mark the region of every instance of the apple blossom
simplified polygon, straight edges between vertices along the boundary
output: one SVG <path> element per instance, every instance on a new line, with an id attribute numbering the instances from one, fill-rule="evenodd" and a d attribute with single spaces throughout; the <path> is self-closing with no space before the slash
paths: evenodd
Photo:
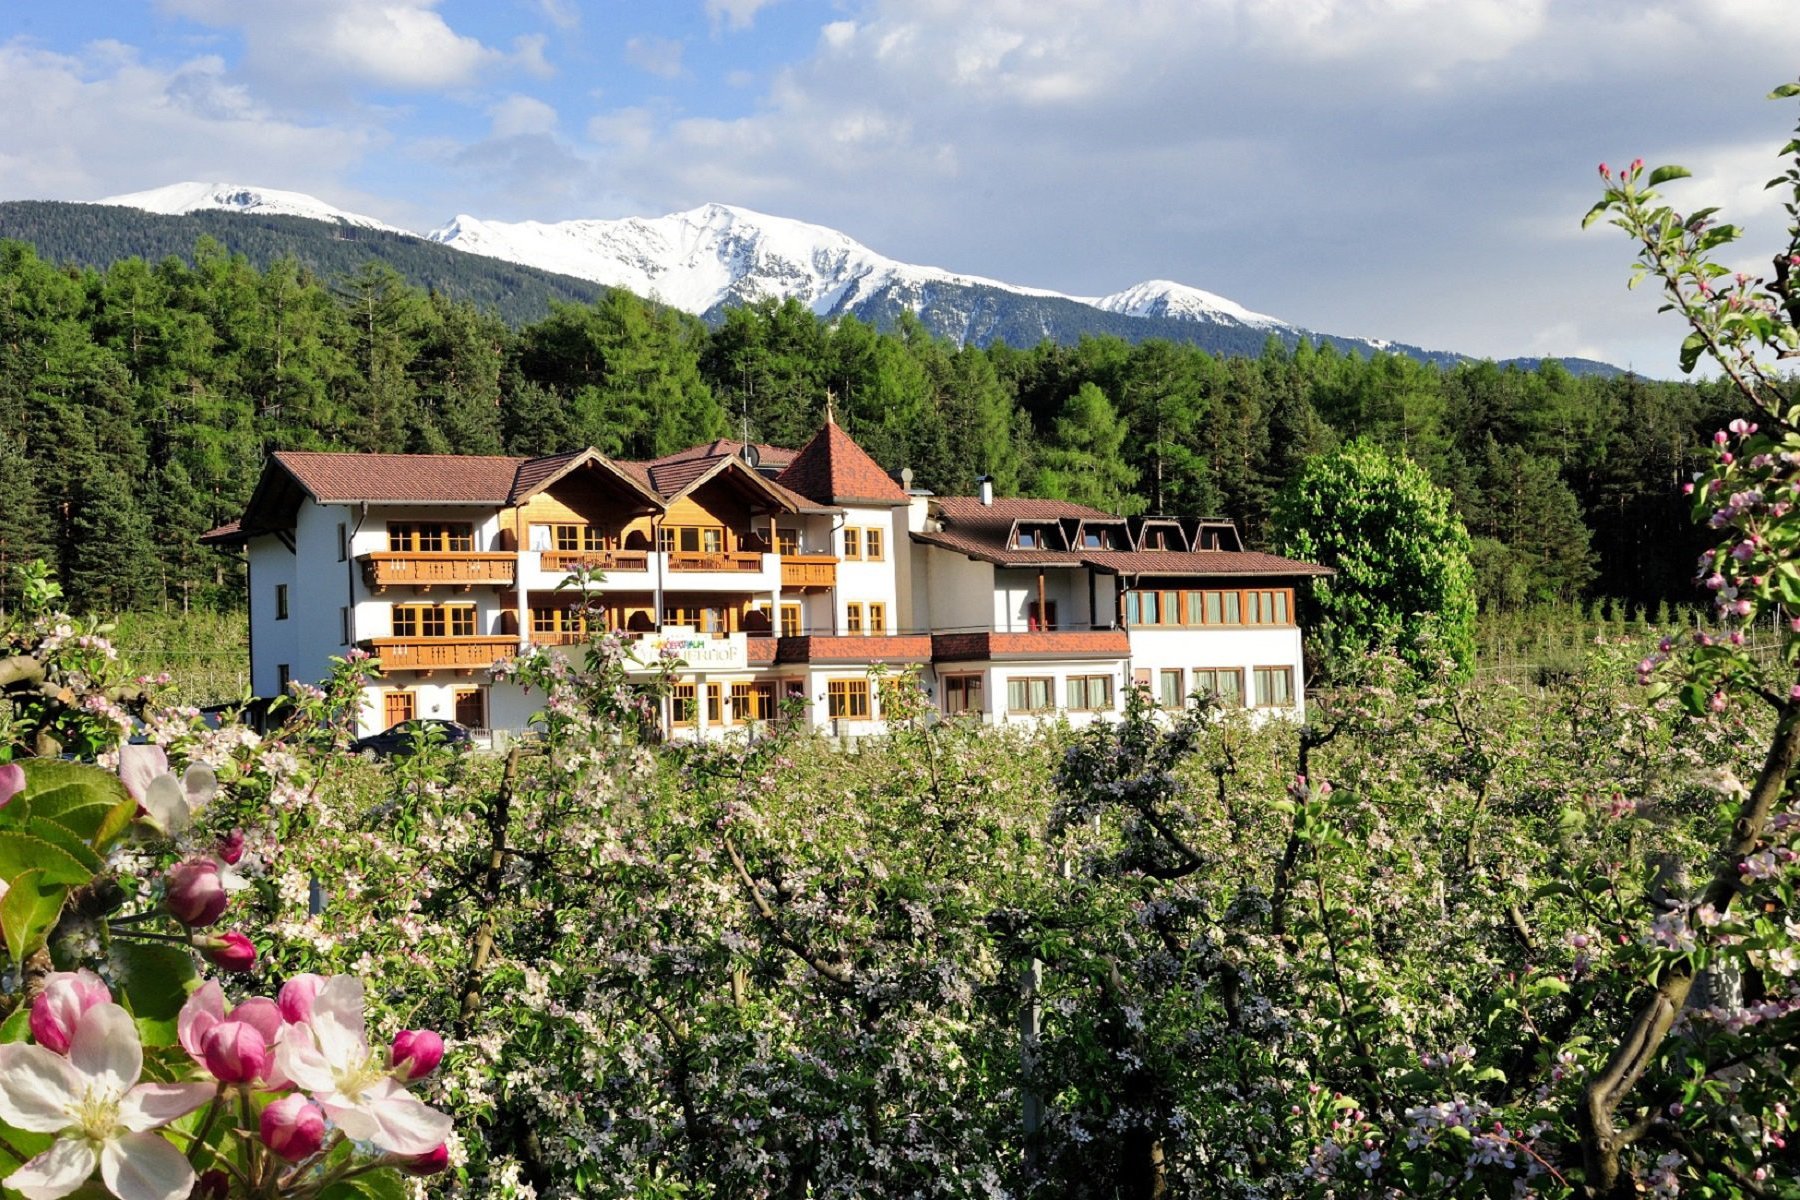
<path id="1" fill-rule="evenodd" d="M 407 1173 L 417 1176 L 430 1176 L 441 1172 L 447 1167 L 449 1160 L 449 1152 L 447 1144 L 441 1142 L 435 1149 L 412 1158 L 400 1164 Z"/>
<path id="2" fill-rule="evenodd" d="M 14 797 L 24 789 L 26 781 L 23 769 L 19 764 L 10 763 L 0 766 L 0 808 L 4 808 Z"/>
<path id="3" fill-rule="evenodd" d="M 244 933 L 234 930 L 219 936 L 207 938 L 198 945 L 205 959 L 227 972 L 239 973 L 248 971 L 255 965 L 256 951 L 254 946 Z"/>
<path id="4" fill-rule="evenodd" d="M 31 1034 L 39 1045 L 59 1054 L 69 1050 L 80 1017 L 95 1006 L 112 1001 L 111 993 L 103 981 L 91 971 L 83 969 L 72 972 L 56 972 L 47 977 L 42 989 L 33 1002 L 29 1020 Z"/>
<path id="5" fill-rule="evenodd" d="M 297 1091 L 277 1099 L 264 1108 L 259 1119 L 260 1138 L 268 1148 L 286 1161 L 297 1162 L 315 1153 L 321 1146 L 325 1137 L 326 1122 L 323 1110 Z"/>
<path id="6" fill-rule="evenodd" d="M 292 1023 L 304 1022 L 310 1018 L 315 997 L 327 978 L 317 974 L 308 973 L 295 976 L 284 983 L 277 996 L 277 1002 L 283 1020 Z"/>
<path id="7" fill-rule="evenodd" d="M 216 922 L 229 904 L 229 898 L 222 884 L 217 865 L 209 859 L 190 859 L 170 868 L 165 877 L 165 905 L 172 916 L 190 928 L 203 928 Z"/>
<path id="8" fill-rule="evenodd" d="M 409 1082 L 429 1075 L 441 1063 L 445 1050 L 443 1038 L 433 1030 L 403 1030 L 395 1035 L 390 1051 L 389 1062 L 397 1078 Z"/>
<path id="9" fill-rule="evenodd" d="M 198 763 L 190 764 L 179 781 L 170 771 L 166 751 L 154 744 L 128 744 L 120 748 L 119 775 L 128 793 L 139 802 L 149 821 L 164 834 L 173 837 L 184 831 L 198 813 L 217 793 L 217 777 L 211 767 Z"/>
<path id="10" fill-rule="evenodd" d="M 98 1167 L 106 1189 L 121 1200 L 185 1200 L 196 1179 L 186 1157 L 154 1130 L 207 1103 L 214 1091 L 208 1084 L 140 1083 L 142 1049 L 135 1022 L 123 1008 L 106 1001 L 81 1014 L 66 1058 L 44 1047 L 18 1043 L 0 1044 L 0 1119 L 21 1130 L 58 1135 L 54 1143 L 2 1181 L 30 1200 L 56 1200 L 80 1188 Z"/>

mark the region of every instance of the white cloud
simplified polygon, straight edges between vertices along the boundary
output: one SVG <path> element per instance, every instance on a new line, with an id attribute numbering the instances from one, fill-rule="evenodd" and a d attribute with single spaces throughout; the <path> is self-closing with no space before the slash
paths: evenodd
<path id="1" fill-rule="evenodd" d="M 243 87 L 228 80 L 225 64 L 216 56 L 200 56 L 168 68 L 147 64 L 129 47 L 113 42 L 97 43 L 78 54 L 54 53 L 17 40 L 0 44 L 0 110 L 9 114 L 0 141 L 5 198 L 92 199 L 188 179 L 242 182 L 307 191 L 336 188 L 345 207 L 378 210 L 379 205 L 340 185 L 343 178 L 363 156 L 385 142 L 379 129 L 354 123 L 327 127 L 282 119 L 254 101 Z"/>
<path id="2" fill-rule="evenodd" d="M 535 0 L 533 7 L 556 27 L 565 31 L 572 31 L 580 27 L 581 21 L 580 9 L 574 0 Z"/>
<path id="3" fill-rule="evenodd" d="M 318 92 L 321 84 L 347 79 L 394 89 L 427 91 L 471 83 L 483 69 L 502 63 L 507 56 L 476 39 L 456 33 L 435 9 L 439 0 L 283 0 L 279 3 L 241 3 L 236 0 L 157 0 L 163 10 L 213 27 L 237 29 L 245 39 L 244 71 L 289 91 Z"/>
<path id="4" fill-rule="evenodd" d="M 705 11 L 715 30 L 725 27 L 735 30 L 746 29 L 752 25 L 758 12 L 779 0 L 706 0 Z"/>
<path id="5" fill-rule="evenodd" d="M 546 135 L 554 133 L 557 123 L 557 114 L 554 108 L 537 98 L 512 93 L 490 107 L 491 135 L 495 137 L 510 137 L 528 135 Z"/>
<path id="6" fill-rule="evenodd" d="M 627 61 L 647 72 L 660 78 L 671 79 L 680 77 L 683 73 L 682 63 L 684 46 L 679 40 L 650 36 L 634 36 L 625 42 L 624 53 Z"/>

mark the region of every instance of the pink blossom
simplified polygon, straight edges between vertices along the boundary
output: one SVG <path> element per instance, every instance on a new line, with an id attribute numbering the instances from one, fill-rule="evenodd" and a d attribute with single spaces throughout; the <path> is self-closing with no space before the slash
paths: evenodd
<path id="1" fill-rule="evenodd" d="M 14 796 L 22 792 L 26 784 L 24 771 L 21 765 L 10 763 L 0 767 L 0 808 L 4 808 Z"/>
<path id="2" fill-rule="evenodd" d="M 260 1115 L 259 1130 L 262 1141 L 273 1152 L 288 1162 L 299 1162 L 316 1152 L 324 1142 L 326 1118 L 323 1110 L 300 1093 L 292 1093 L 269 1104 Z"/>
<path id="3" fill-rule="evenodd" d="M 242 828 L 233 828 L 219 843 L 216 849 L 217 856 L 227 865 L 235 865 L 241 861 L 245 850 L 245 836 Z"/>
<path id="4" fill-rule="evenodd" d="M 261 1032 L 246 1021 L 227 1020 L 216 1024 L 207 1031 L 202 1043 L 203 1063 L 210 1074 L 223 1083 L 238 1084 L 253 1082 L 266 1074 L 271 1061 L 270 1049 Z"/>
<path id="5" fill-rule="evenodd" d="M 430 1176 L 441 1172 L 448 1166 L 449 1156 L 447 1144 L 441 1143 L 434 1149 L 424 1154 L 419 1155 L 401 1164 L 403 1170 L 412 1175 L 419 1176 Z"/>
<path id="6" fill-rule="evenodd" d="M 430 1074 L 439 1064 L 444 1056 L 445 1048 L 442 1037 L 433 1030 L 402 1030 L 394 1036 L 388 1061 L 398 1079 L 409 1082 Z"/>
<path id="7" fill-rule="evenodd" d="M 179 922 L 190 928 L 203 928 L 216 922 L 227 907 L 228 898 L 215 863 L 206 859 L 190 859 L 170 868 L 165 877 L 165 907 Z"/>
<path id="8" fill-rule="evenodd" d="M 58 1054 L 68 1052 L 80 1017 L 91 1009 L 112 1000 L 109 989 L 99 977 L 89 970 L 83 969 L 73 972 L 58 972 L 50 975 L 33 1003 L 29 1019 L 30 1031 L 38 1044 Z"/>
<path id="9" fill-rule="evenodd" d="M 295 976 L 284 983 L 278 994 L 277 1001 L 283 1021 L 293 1023 L 302 1023 L 310 1019 L 315 998 L 326 981 L 324 976 L 308 973 Z"/>
<path id="10" fill-rule="evenodd" d="M 222 970 L 234 973 L 247 972 L 255 965 L 256 950 L 249 938 L 239 931 L 230 931 L 223 935 L 207 939 L 199 947 L 204 957 Z"/>

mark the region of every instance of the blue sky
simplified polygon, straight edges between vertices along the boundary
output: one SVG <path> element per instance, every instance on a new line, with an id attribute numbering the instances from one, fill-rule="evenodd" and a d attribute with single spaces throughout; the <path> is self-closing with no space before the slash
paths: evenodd
<path id="1" fill-rule="evenodd" d="M 1649 296 L 1625 293 L 1631 250 L 1616 233 L 1577 230 L 1602 160 L 1683 161 L 1700 178 L 1680 186 L 1679 203 L 1721 205 L 1750 229 L 1742 265 L 1760 270 L 1785 224 L 1774 197 L 1761 191 L 1797 113 L 1762 96 L 1800 70 L 1800 15 L 1790 0 L 452 0 L 0 0 L 0 198 L 92 199 L 189 179 L 288 188 L 419 231 L 463 213 L 503 220 L 656 215 L 716 200 L 831 226 L 894 258 L 1091 296 L 1149 278 L 1175 279 L 1312 328 L 1487 355 L 1582 354 L 1672 376 L 1680 333 Z"/>

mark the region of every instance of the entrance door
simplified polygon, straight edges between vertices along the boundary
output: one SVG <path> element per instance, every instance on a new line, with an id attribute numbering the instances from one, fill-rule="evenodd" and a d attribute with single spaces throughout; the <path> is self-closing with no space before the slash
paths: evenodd
<path id="1" fill-rule="evenodd" d="M 387 691 L 384 696 L 385 718 L 388 727 L 413 719 L 415 715 L 415 695 L 409 691 Z"/>
<path id="2" fill-rule="evenodd" d="M 479 688 L 461 689 L 455 694 L 454 711 L 454 718 L 457 723 L 471 729 L 487 729 L 486 700 L 486 691 Z"/>

